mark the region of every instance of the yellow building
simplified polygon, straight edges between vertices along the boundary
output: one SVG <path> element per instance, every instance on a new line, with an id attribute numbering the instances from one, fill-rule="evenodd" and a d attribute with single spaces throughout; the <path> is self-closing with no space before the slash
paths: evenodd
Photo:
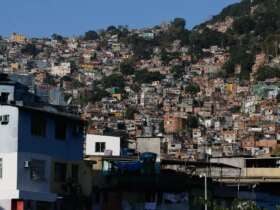
<path id="1" fill-rule="evenodd" d="M 10 41 L 18 43 L 25 43 L 26 41 L 26 37 L 22 35 L 15 33 L 13 33 L 10 38 Z"/>
<path id="2" fill-rule="evenodd" d="M 121 99 L 122 101 L 122 95 L 120 94 L 112 94 L 112 97 L 115 98 L 120 101 Z"/>
<path id="3" fill-rule="evenodd" d="M 232 83 L 228 83 L 227 85 L 226 83 L 226 91 L 229 95 L 233 94 L 233 84 Z"/>
<path id="4" fill-rule="evenodd" d="M 21 66 L 20 65 L 19 63 L 11 63 L 11 65 L 10 66 L 13 71 L 15 71 L 19 70 Z"/>
<path id="5" fill-rule="evenodd" d="M 83 69 L 86 71 L 92 71 L 94 67 L 94 65 L 92 64 L 82 64 L 81 67 Z"/>
<path id="6" fill-rule="evenodd" d="M 123 118 L 124 115 L 123 112 L 112 112 L 113 115 L 118 118 Z"/>

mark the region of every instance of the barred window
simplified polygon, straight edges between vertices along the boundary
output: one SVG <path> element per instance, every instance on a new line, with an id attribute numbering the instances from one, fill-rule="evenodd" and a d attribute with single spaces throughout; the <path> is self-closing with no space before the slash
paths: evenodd
<path id="1" fill-rule="evenodd" d="M 103 152 L 105 151 L 105 142 L 96 142 L 95 145 L 95 152 L 100 152 L 98 153 Z"/>
<path id="2" fill-rule="evenodd" d="M 31 171 L 30 169 L 31 175 L 31 180 L 36 181 L 41 181 L 45 180 L 45 161 L 43 160 L 32 160 L 31 163 Z"/>

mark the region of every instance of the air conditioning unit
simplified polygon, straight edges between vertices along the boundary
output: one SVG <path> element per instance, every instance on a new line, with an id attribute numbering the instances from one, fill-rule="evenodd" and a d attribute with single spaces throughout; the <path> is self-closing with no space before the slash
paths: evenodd
<path id="1" fill-rule="evenodd" d="M 105 156 L 112 156 L 113 152 L 112 150 L 105 150 L 104 153 Z"/>
<path id="2" fill-rule="evenodd" d="M 28 167 L 29 169 L 31 165 L 31 161 L 24 161 L 24 168 L 28 169 Z"/>

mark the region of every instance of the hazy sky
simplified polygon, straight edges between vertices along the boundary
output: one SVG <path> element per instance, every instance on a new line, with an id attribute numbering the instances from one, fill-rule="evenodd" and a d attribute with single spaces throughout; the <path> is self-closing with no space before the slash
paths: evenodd
<path id="1" fill-rule="evenodd" d="M 188 29 L 208 19 L 213 15 L 218 14 L 221 9 L 228 5 L 240 1 L 238 0 L 1 0 L 0 21 L 0 35 L 7 36 L 13 32 L 17 32 L 29 36 L 49 36 L 54 33 L 58 33 L 64 35 L 77 35 L 82 34 L 86 31 L 92 29 L 97 30 L 112 25 L 127 25 L 131 28 L 137 28 L 156 25 L 164 21 L 168 21 L 176 17 L 182 17 L 186 19 Z"/>

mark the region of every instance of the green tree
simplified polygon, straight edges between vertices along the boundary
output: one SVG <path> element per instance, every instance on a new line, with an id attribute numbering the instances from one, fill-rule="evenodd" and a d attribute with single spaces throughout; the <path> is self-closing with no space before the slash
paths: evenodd
<path id="1" fill-rule="evenodd" d="M 135 81 L 140 84 L 145 83 L 150 83 L 154 81 L 158 81 L 162 79 L 163 79 L 163 75 L 162 75 L 158 72 L 150 72 L 146 70 L 142 70 L 140 71 L 136 71 L 135 76 Z"/>
<path id="2" fill-rule="evenodd" d="M 92 92 L 91 95 L 91 100 L 95 102 L 99 101 L 103 98 L 110 96 L 110 94 L 106 91 L 98 87 L 95 87 Z"/>
<path id="3" fill-rule="evenodd" d="M 171 23 L 171 27 L 172 27 L 179 31 L 183 31 L 185 28 L 186 22 L 184 18 L 175 18 Z"/>
<path id="4" fill-rule="evenodd" d="M 145 39 L 140 37 L 137 35 L 133 35 L 128 38 L 130 39 L 127 39 L 128 44 L 131 46 L 134 54 L 134 57 L 137 59 L 150 59 L 153 53 L 153 48 L 158 45 L 157 44 L 155 40 L 145 40 Z"/>
<path id="5" fill-rule="evenodd" d="M 280 22 L 279 23 L 280 19 L 279 9 L 273 8 L 273 9 L 269 11 L 269 10 L 256 15 L 255 18 L 257 18 L 255 29 L 255 31 L 256 35 L 260 35 L 264 37 L 265 37 L 276 32 L 279 32 Z"/>
<path id="6" fill-rule="evenodd" d="M 106 28 L 108 29 L 106 31 L 112 34 L 118 34 L 119 31 L 117 27 L 116 29 L 116 27 L 112 25 Z"/>
<path id="7" fill-rule="evenodd" d="M 125 85 L 124 79 L 122 75 L 116 74 L 112 74 L 112 75 L 105 77 L 102 79 L 102 83 L 105 88 L 108 88 L 117 87 L 121 89 L 123 89 Z"/>
<path id="8" fill-rule="evenodd" d="M 268 36 L 267 37 L 264 42 L 263 45 L 264 50 L 266 54 L 270 56 L 277 57 L 280 53 L 280 35 L 278 34 L 272 34 Z"/>
<path id="9" fill-rule="evenodd" d="M 179 78 L 180 78 L 184 75 L 185 71 L 185 67 L 181 65 L 176 65 L 171 68 L 171 72 L 174 76 L 174 77 L 178 79 Z"/>
<path id="10" fill-rule="evenodd" d="M 120 64 L 120 70 L 123 75 L 130 75 L 134 74 L 135 70 L 132 60 L 126 60 Z"/>
<path id="11" fill-rule="evenodd" d="M 233 26 L 233 31 L 234 29 L 237 33 L 241 34 L 248 33 L 255 29 L 255 24 L 256 24 L 254 20 L 251 16 L 246 16 L 242 17 L 234 21 Z"/>
<path id="12" fill-rule="evenodd" d="M 182 18 L 176 18 L 171 22 L 170 26 L 167 31 L 160 33 L 156 38 L 157 41 L 159 46 L 163 49 L 170 46 L 175 40 L 180 40 L 182 45 L 187 45 L 189 44 L 189 40 L 190 30 L 189 32 L 186 28 L 185 30 L 186 21 Z"/>
<path id="13" fill-rule="evenodd" d="M 274 68 L 267 66 L 265 66 L 258 70 L 258 71 L 256 75 L 256 79 L 259 81 L 263 81 L 267 79 L 276 78 L 280 78 L 280 69 L 278 68 Z"/>
<path id="14" fill-rule="evenodd" d="M 199 122 L 198 117 L 194 115 L 190 115 L 187 119 L 186 123 L 187 127 L 191 129 L 198 128 L 199 124 Z"/>
<path id="15" fill-rule="evenodd" d="M 218 15 L 214 16 L 212 20 L 210 22 L 222 21 L 223 20 L 227 17 L 240 17 L 245 15 L 250 14 L 251 8 L 251 0 L 243 0 L 239 3 L 231 4 L 231 5 L 223 9 L 221 13 Z"/>
<path id="16" fill-rule="evenodd" d="M 225 64 L 223 67 L 224 71 L 225 70 L 227 77 L 234 76 L 234 74 L 236 65 L 240 65 L 241 66 L 240 79 L 244 80 L 248 80 L 253 66 L 255 62 L 255 53 L 252 52 L 246 49 L 246 46 L 241 46 L 231 49 L 231 54 L 230 58 Z"/>
<path id="17" fill-rule="evenodd" d="M 84 36 L 84 40 L 88 40 L 86 41 L 91 40 L 95 40 L 99 38 L 98 33 L 96 31 L 92 30 L 88 31 L 87 31 Z"/>
<path id="18" fill-rule="evenodd" d="M 36 48 L 37 47 L 33 44 L 28 44 L 26 45 L 21 49 L 21 53 L 29 55 L 34 57 L 38 55 L 40 52 L 40 50 Z"/>
<path id="19" fill-rule="evenodd" d="M 179 52 L 171 52 L 173 53 L 167 52 L 164 48 L 161 52 L 160 57 L 161 55 L 161 62 L 162 60 L 163 64 L 168 65 L 170 62 L 171 61 L 174 59 L 175 59 L 179 58 L 180 54 Z"/>
<path id="20" fill-rule="evenodd" d="M 280 93 L 278 93 L 276 98 L 278 103 L 280 103 Z"/>
<path id="21" fill-rule="evenodd" d="M 55 40 L 59 42 L 64 42 L 64 37 L 58 34 L 54 33 L 55 34 L 51 34 L 53 35 L 51 36 L 53 40 Z"/>
<path id="22" fill-rule="evenodd" d="M 200 88 L 198 84 L 195 83 L 191 83 L 187 85 L 185 89 L 185 91 L 192 95 L 196 95 L 199 91 L 200 93 Z"/>

